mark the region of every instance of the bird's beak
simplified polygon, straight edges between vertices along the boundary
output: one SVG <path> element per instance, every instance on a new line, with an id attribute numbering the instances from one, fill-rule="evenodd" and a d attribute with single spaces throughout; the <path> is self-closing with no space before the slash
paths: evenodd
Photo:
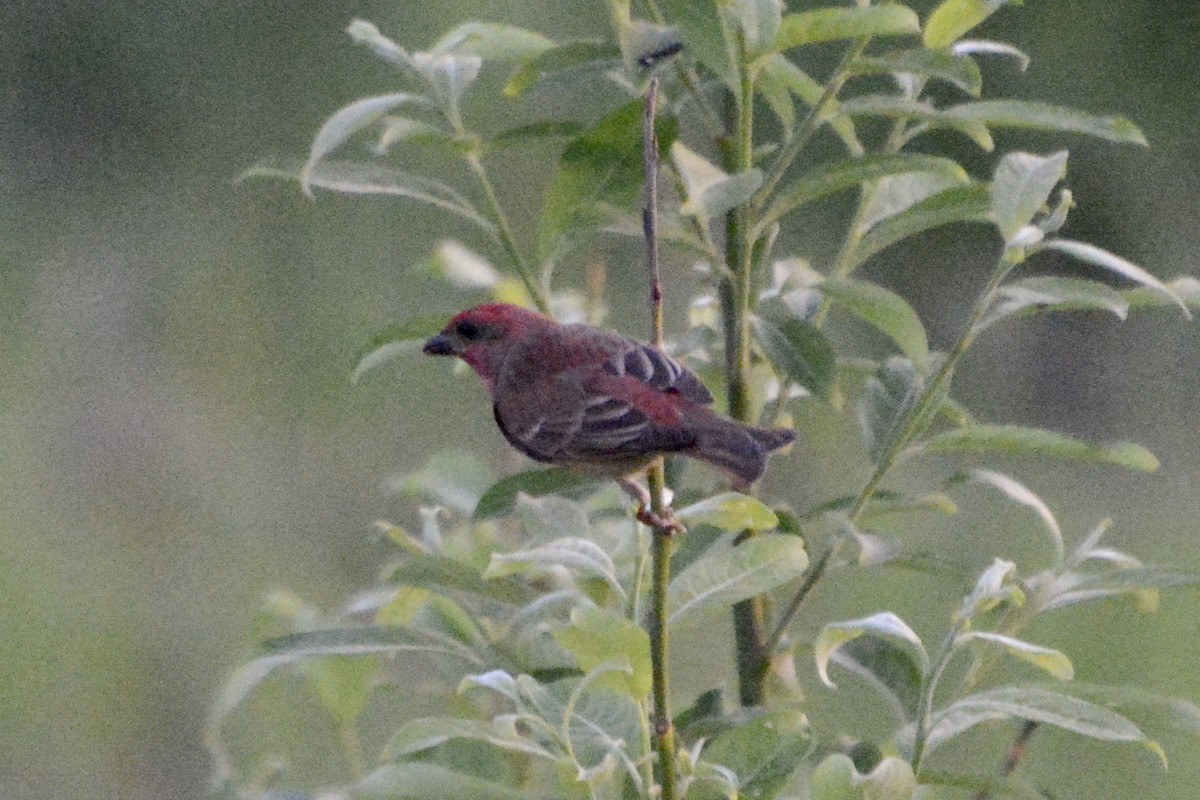
<path id="1" fill-rule="evenodd" d="M 428 340 L 423 347 L 423 352 L 428 355 L 451 356 L 456 356 L 461 355 L 462 351 L 460 342 L 456 338 L 444 333 L 439 333 Z"/>

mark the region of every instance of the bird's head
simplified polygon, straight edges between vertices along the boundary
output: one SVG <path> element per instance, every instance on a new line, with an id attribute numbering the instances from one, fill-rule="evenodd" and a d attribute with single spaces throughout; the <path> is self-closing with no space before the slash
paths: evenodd
<path id="1" fill-rule="evenodd" d="M 510 345 L 547 324 L 552 324 L 549 319 L 533 311 L 502 303 L 490 303 L 468 309 L 455 316 L 442 331 L 428 340 L 423 347 L 423 352 L 432 355 L 460 357 L 490 384 L 495 369 Z"/>

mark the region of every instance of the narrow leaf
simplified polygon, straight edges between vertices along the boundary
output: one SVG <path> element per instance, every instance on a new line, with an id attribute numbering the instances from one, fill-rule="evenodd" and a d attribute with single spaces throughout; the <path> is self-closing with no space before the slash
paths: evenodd
<path id="1" fill-rule="evenodd" d="M 684 201 L 679 210 L 681 214 L 698 217 L 703 220 L 719 217 L 731 209 L 748 201 L 762 182 L 762 173 L 757 168 L 737 175 L 730 175 L 677 141 L 671 146 L 671 158 L 684 185 L 685 193 Z"/>
<path id="2" fill-rule="evenodd" d="M 789 317 L 769 319 L 755 315 L 751 321 L 758 342 L 768 358 L 781 375 L 821 398 L 828 398 L 834 384 L 836 355 L 832 347 L 822 333 L 810 323 L 797 317 Z"/>
<path id="3" fill-rule="evenodd" d="M 1200 311 L 1200 281 L 1189 275 L 1184 275 L 1170 281 L 1165 284 L 1171 293 L 1170 297 L 1166 296 L 1155 290 L 1147 287 L 1139 287 L 1121 292 L 1122 296 L 1127 300 L 1132 307 L 1140 308 L 1159 307 L 1165 305 L 1175 305 L 1177 298 L 1181 299 L 1191 310 Z"/>
<path id="4" fill-rule="evenodd" d="M 1096 310 L 1110 312 L 1122 321 L 1126 318 L 1131 303 L 1121 293 L 1105 284 L 1088 279 L 1052 276 L 1039 276 L 1014 281 L 1001 287 L 987 313 L 977 326 L 977 330 L 983 330 L 1000 321 L 1041 313 L 1061 311 L 1085 311 Z"/>
<path id="5" fill-rule="evenodd" d="M 512 787 L 432 763 L 411 761 L 381 766 L 354 785 L 353 797 L 368 800 L 423 800 L 427 798 L 453 798 L 461 800 L 545 800 L 549 796 L 529 791 L 527 787 Z"/>
<path id="6" fill-rule="evenodd" d="M 952 45 L 963 35 L 985 20 L 1000 7 L 1006 4 L 1010 0 L 944 0 L 930 15 L 926 22 L 924 34 L 924 42 L 927 47 L 934 49 L 946 48 Z"/>
<path id="7" fill-rule="evenodd" d="M 847 159 L 827 164 L 799 177 L 795 182 L 781 190 L 769 209 L 765 212 L 761 227 L 766 226 L 802 205 L 883 177 L 914 173 L 942 175 L 954 183 L 966 183 L 970 181 L 963 168 L 951 159 L 917 154 L 877 154 L 854 159 Z"/>
<path id="8" fill-rule="evenodd" d="M 323 160 L 310 169 L 306 179 L 309 186 L 347 194 L 375 194 L 409 198 L 455 214 L 472 222 L 490 236 L 495 236 L 495 226 L 487 220 L 464 198 L 447 185 L 443 183 L 371 163 Z M 302 168 L 296 161 L 266 161 L 246 171 L 241 177 L 267 177 L 298 180 Z"/>
<path id="9" fill-rule="evenodd" d="M 308 159 L 300 171 L 299 180 L 304 193 L 311 196 L 310 177 L 317 164 L 331 152 L 339 147 L 356 133 L 378 122 L 389 112 L 403 105 L 429 105 L 428 98 L 410 93 L 395 93 L 360 99 L 338 110 L 319 129 L 312 142 Z"/>
<path id="10" fill-rule="evenodd" d="M 866 233 L 853 250 L 848 260 L 849 266 L 856 267 L 887 247 L 913 235 L 948 224 L 966 222 L 989 222 L 989 199 L 986 187 L 980 184 L 973 184 L 945 189 L 891 216 L 884 218 Z"/>
<path id="11" fill-rule="evenodd" d="M 882 36 L 916 35 L 920 33 L 919 17 L 910 9 L 897 3 L 864 7 L 847 7 L 825 8 L 785 15 L 782 20 L 774 46 L 775 51 L 783 51 L 799 46 L 846 39 Z"/>
<path id="12" fill-rule="evenodd" d="M 1140 729 L 1126 718 L 1102 707 L 1068 695 L 1030 687 L 1005 687 L 963 697 L 935 715 L 926 744 L 926 753 L 931 752 L 958 734 L 987 721 L 1010 718 L 1030 720 L 1059 727 L 1089 737 L 1105 741 L 1150 743 Z"/>
<path id="13" fill-rule="evenodd" d="M 803 542 L 798 536 L 764 535 L 746 541 L 737 546 L 714 546 L 672 580 L 668 592 L 668 624 L 675 624 L 703 609 L 729 606 L 737 602 L 768 591 L 803 574 L 809 563 Z"/>
<path id="14" fill-rule="evenodd" d="M 779 710 L 760 715 L 732 727 L 713 738 L 704 748 L 703 757 L 705 762 L 719 765 L 733 772 L 737 777 L 738 796 L 748 798 L 770 798 L 777 797 L 793 774 L 805 760 L 811 748 L 813 738 L 805 715 L 797 710 Z"/>
<path id="15" fill-rule="evenodd" d="M 1035 511 L 1049 533 L 1056 557 L 1056 563 L 1061 563 L 1065 554 L 1065 546 L 1060 526 L 1047 505 L 1034 493 L 1022 484 L 1010 477 L 997 472 L 985 469 L 975 469 L 970 474 L 971 480 L 994 487 L 1005 494 L 1008 498 Z"/>
<path id="16" fill-rule="evenodd" d="M 1068 153 L 1064 150 L 1046 157 L 1020 152 L 1007 154 L 1002 158 L 995 171 L 989 193 L 992 218 L 1006 241 L 1011 243 L 1025 226 L 1030 224 L 1035 216 L 1045 206 L 1054 187 L 1065 177 Z"/>
<path id="17" fill-rule="evenodd" d="M 1085 262 L 1102 268 L 1126 278 L 1156 292 L 1173 302 L 1182 309 L 1185 315 L 1190 319 L 1192 314 L 1183 299 L 1168 287 L 1144 269 L 1106 250 L 1083 242 L 1061 239 L 1051 239 L 1042 243 L 1039 248 L 1059 251 Z"/>
<path id="18" fill-rule="evenodd" d="M 853 74 L 896 73 L 912 74 L 952 84 L 973 97 L 978 97 L 982 89 L 982 78 L 979 68 L 973 60 L 965 55 L 926 48 L 914 48 L 869 56 L 862 56 L 851 63 L 847 69 Z"/>
<path id="19" fill-rule="evenodd" d="M 540 547 L 508 553 L 494 553 L 483 576 L 490 579 L 550 567 L 564 567 L 588 577 L 599 577 L 619 589 L 616 579 L 614 565 L 609 555 L 600 547 L 589 540 L 576 537 L 563 537 Z"/>
<path id="20" fill-rule="evenodd" d="M 789 59 L 779 54 L 774 54 L 759 59 L 760 81 L 756 81 L 756 86 L 766 80 L 776 82 L 800 99 L 811 109 L 817 105 L 824 97 L 825 87 L 802 70 Z M 862 156 L 864 149 L 858 140 L 854 122 L 851 118 L 840 113 L 840 105 L 838 99 L 825 99 L 825 112 L 821 118 L 843 142 L 848 153 L 853 156 Z"/>
<path id="21" fill-rule="evenodd" d="M 356 383 L 370 370 L 404 353 L 417 352 L 425 340 L 439 330 L 445 323 L 445 316 L 441 315 L 392 324 L 376 334 L 358 354 L 351 377 L 351 382 Z"/>
<path id="22" fill-rule="evenodd" d="M 928 366 L 929 350 L 925 329 L 916 313 L 908 303 L 898 295 L 876 284 L 852 279 L 826 280 L 819 285 L 820 291 L 892 339 L 919 371 L 925 372 Z"/>
<path id="23" fill-rule="evenodd" d="M 591 672 L 610 660 L 619 659 L 630 671 L 610 671 L 598 677 L 595 685 L 621 692 L 639 702 L 650 693 L 652 679 L 649 636 L 644 629 L 631 620 L 609 611 L 593 607 L 572 611 L 570 625 L 556 629 L 553 633 L 555 641 L 574 656 L 579 668 L 585 672 Z"/>
<path id="24" fill-rule="evenodd" d="M 475 519 L 488 519 L 503 516 L 511 512 L 516 506 L 518 498 L 522 494 L 533 498 L 562 493 L 571 493 L 596 485 L 596 479 L 573 470 L 554 467 L 545 469 L 527 471 L 504 478 L 494 484 L 484 492 L 474 510 L 473 515 Z"/>
<path id="25" fill-rule="evenodd" d="M 573 41 L 558 45 L 524 61 L 509 77 L 503 91 L 508 98 L 517 98 L 539 84 L 561 83 L 580 84 L 583 79 L 597 77 L 620 63 L 620 51 L 614 44 L 602 41 Z"/>
<path id="26" fill-rule="evenodd" d="M 1115 142 L 1148 145 L 1144 135 L 1134 123 L 1122 117 L 1100 116 L 1074 109 L 1029 101 L 1011 100 L 974 101 L 942 110 L 949 117 L 977 122 L 990 127 L 1008 127 L 1084 134 Z"/>
<path id="27" fill-rule="evenodd" d="M 913 447 L 910 452 L 944 453 L 949 452 L 997 452 L 1017 455 L 1028 454 L 1044 455 L 1081 461 L 1114 465 L 1145 472 L 1155 472 L 1159 465 L 1157 458 L 1142 446 L 1124 442 L 1106 446 L 1090 444 L 1061 433 L 1040 429 L 999 425 L 972 425 L 939 434 Z"/>
<path id="28" fill-rule="evenodd" d="M 430 50 L 435 53 L 474 56 L 487 61 L 507 61 L 534 57 L 554 47 L 554 41 L 533 31 L 510 25 L 475 21 L 462 24 L 445 34 Z"/>
<path id="29" fill-rule="evenodd" d="M 912 648 L 887 638 L 871 636 L 861 636 L 840 646 L 829 659 L 831 663 L 862 678 L 880 694 L 889 703 L 896 718 L 902 723 L 910 721 L 916 712 L 923 679 L 921 663 Z"/>
<path id="30" fill-rule="evenodd" d="M 924 381 L 911 362 L 904 358 L 891 357 L 869 379 L 857 406 L 857 416 L 869 454 L 873 460 L 878 461 L 899 433 L 907 417 L 924 388 Z"/>
<path id="31" fill-rule="evenodd" d="M 1001 634 L 983 631 L 971 631 L 959 636 L 956 641 L 956 645 L 978 642 L 1000 646 L 1012 656 L 1035 666 L 1061 681 L 1073 680 L 1074 674 L 1073 665 L 1068 657 L 1060 651 L 1044 647 Z"/>
<path id="32" fill-rule="evenodd" d="M 382 761 L 395 761 L 438 746 L 454 739 L 468 739 L 482 741 L 504 750 L 550 759 L 554 756 L 534 740 L 520 735 L 513 724 L 505 725 L 503 716 L 490 720 L 465 719 L 445 717 L 426 717 L 407 721 L 389 738 L 381 756 Z"/>
<path id="33" fill-rule="evenodd" d="M 755 498 L 734 491 L 713 496 L 675 512 L 675 518 L 686 525 L 710 525 L 728 532 L 740 532 L 746 530 L 769 530 L 778 526 L 780 520 L 771 509 Z"/>
<path id="34" fill-rule="evenodd" d="M 454 591 L 465 592 L 496 601 L 521 606 L 534 599 L 532 589 L 514 579 L 502 579 L 484 580 L 479 569 L 447 556 L 429 553 L 412 553 L 388 574 L 387 580 L 394 585 L 417 587 L 439 591 Z"/>
<path id="35" fill-rule="evenodd" d="M 956 55 L 997 55 L 1006 57 L 1016 62 L 1018 69 L 1022 72 L 1027 70 L 1031 60 L 1028 55 L 1013 45 L 1001 42 L 986 40 L 961 40 L 952 45 L 951 52 Z"/>
<path id="36" fill-rule="evenodd" d="M 922 676 L 929 670 L 929 658 L 921 640 L 904 621 L 891 612 L 882 612 L 868 617 L 849 621 L 827 624 L 817 638 L 813 645 L 818 675 L 823 683 L 832 688 L 837 687 L 828 677 L 827 669 L 830 658 L 842 646 L 864 635 L 881 638 L 900 643 L 916 656 Z"/>
<path id="37" fill-rule="evenodd" d="M 411 69 L 412 65 L 409 54 L 401 47 L 388 37 L 384 36 L 374 24 L 360 19 L 354 19 L 347 28 L 346 32 L 354 42 L 368 47 L 380 58 L 396 66 Z"/>

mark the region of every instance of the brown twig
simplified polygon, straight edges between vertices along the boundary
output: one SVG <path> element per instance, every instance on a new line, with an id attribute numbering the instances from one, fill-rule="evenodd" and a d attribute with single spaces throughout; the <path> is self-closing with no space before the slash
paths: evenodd
<path id="1" fill-rule="evenodd" d="M 652 618 L 650 624 L 652 675 L 652 691 L 654 707 L 654 739 L 659 759 L 661 796 L 664 800 L 675 800 L 677 793 L 674 732 L 669 705 L 669 687 L 667 666 L 668 636 L 666 620 L 671 551 L 676 526 L 671 522 L 671 512 L 665 500 L 665 479 L 663 462 L 660 457 L 649 469 L 647 479 L 650 497 L 649 514 L 641 513 L 638 518 L 650 522 L 653 534 L 653 567 Z M 658 147 L 655 129 L 658 94 L 658 79 L 653 75 L 648 82 L 643 123 L 643 143 L 645 186 L 645 202 L 643 210 L 643 228 L 647 251 L 652 323 L 651 341 L 654 347 L 661 349 L 663 345 L 663 316 L 657 233 L 657 203 Z"/>

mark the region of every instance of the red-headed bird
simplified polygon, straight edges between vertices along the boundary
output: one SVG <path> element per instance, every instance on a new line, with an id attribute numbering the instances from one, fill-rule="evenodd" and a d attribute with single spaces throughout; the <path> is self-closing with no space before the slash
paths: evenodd
<path id="1" fill-rule="evenodd" d="M 764 474 L 767 454 L 795 440 L 792 430 L 755 428 L 718 414 L 708 407 L 714 398 L 695 374 L 658 350 L 611 331 L 581 324 L 563 325 L 531 310 L 495 302 L 463 311 L 424 345 L 424 353 L 460 357 L 482 377 L 492 398 L 495 421 L 509 443 L 532 459 L 615 478 L 627 486 L 629 477 L 647 468 L 657 455 L 682 454 L 710 464 L 726 475 L 735 487 L 744 490 Z"/>

